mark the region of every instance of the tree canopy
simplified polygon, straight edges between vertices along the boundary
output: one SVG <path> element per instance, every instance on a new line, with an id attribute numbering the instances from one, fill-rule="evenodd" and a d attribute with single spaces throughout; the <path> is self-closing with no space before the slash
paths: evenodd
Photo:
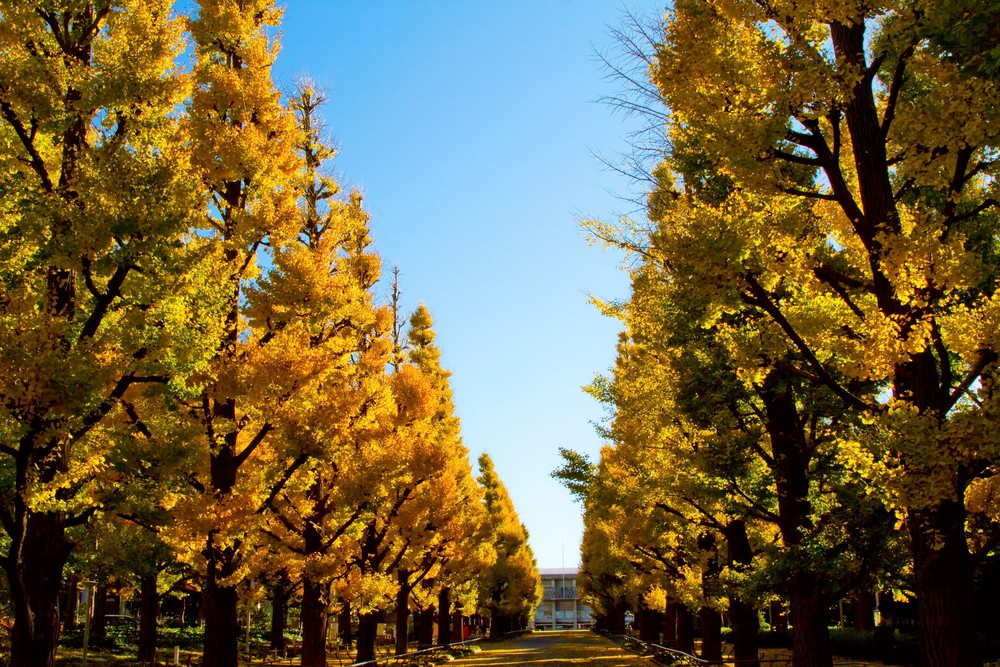
<path id="1" fill-rule="evenodd" d="M 308 80 L 282 95 L 273 80 L 282 11 L 271 1 L 84 0 L 59 3 L 0 2 L 0 518 L 6 598 L 12 611 L 11 665 L 53 666 L 60 632 L 59 596 L 64 583 L 74 601 L 79 576 L 142 590 L 143 660 L 155 646 L 157 602 L 180 583 L 203 596 L 205 664 L 236 667 L 240 604 L 259 596 L 259 581 L 300 593 L 304 631 L 303 665 L 325 664 L 327 614 L 353 606 L 363 617 L 392 610 L 396 593 L 421 584 L 421 600 L 439 592 L 472 612 L 478 573 L 493 561 L 494 535 L 487 531 L 485 492 L 473 475 L 427 308 L 414 312 L 405 345 L 400 338 L 398 309 L 376 297 L 382 270 L 359 191 L 343 192 L 328 168 L 333 152 L 322 119 L 323 92 Z"/>
<path id="2" fill-rule="evenodd" d="M 650 117 L 662 122 L 664 144 L 649 174 L 648 225 L 590 222 L 594 237 L 635 253 L 632 297 L 618 313 L 628 324 L 613 382 L 595 388 L 615 408 L 611 437 L 618 458 L 630 447 L 690 447 L 682 462 L 669 463 L 654 475 L 675 490 L 705 456 L 719 456 L 709 469 L 727 522 L 772 516 L 794 565 L 787 579 L 796 634 L 814 622 L 797 613 L 795 588 L 831 580 L 794 553 L 815 553 L 822 571 L 849 554 L 835 547 L 860 524 L 875 541 L 852 556 L 859 559 L 892 537 L 893 514 L 905 528 L 913 571 L 910 585 L 918 603 L 923 665 L 978 665 L 978 632 L 968 604 L 978 561 L 985 553 L 979 531 L 996 534 L 995 520 L 972 514 L 978 487 L 992 485 L 999 455 L 992 427 L 996 365 L 997 147 L 995 54 L 978 42 L 996 9 L 989 3 L 957 3 L 931 0 L 829 3 L 742 0 L 676 1 L 646 52 Z M 795 643 L 801 664 L 830 664 L 823 619 L 820 633 Z M 833 581 L 877 581 L 850 568 Z"/>

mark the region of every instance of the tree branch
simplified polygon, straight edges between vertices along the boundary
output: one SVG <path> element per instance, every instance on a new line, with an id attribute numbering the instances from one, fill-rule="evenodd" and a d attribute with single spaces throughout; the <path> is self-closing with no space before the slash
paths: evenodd
<path id="1" fill-rule="evenodd" d="M 807 198 L 827 201 L 840 202 L 839 198 L 834 193 L 824 193 L 811 190 L 804 190 L 787 186 L 778 185 L 778 188 L 782 193 Z"/>
<path id="2" fill-rule="evenodd" d="M 128 274 L 133 267 L 127 264 L 119 266 L 109 280 L 106 291 L 102 294 L 94 288 L 96 296 L 96 305 L 84 325 L 79 336 L 80 341 L 92 338 L 96 333 L 112 302 L 119 297 L 121 288 Z M 88 279 L 88 289 L 93 283 Z M 89 270 L 85 273 L 89 276 Z"/>
<path id="3" fill-rule="evenodd" d="M 50 193 L 54 192 L 54 185 L 49 175 L 43 159 L 35 146 L 31 135 L 27 132 L 13 108 L 7 100 L 0 100 L 0 112 L 7 121 L 11 125 L 22 144 L 29 154 L 29 163 L 40 179 L 46 192 Z"/>
<path id="4" fill-rule="evenodd" d="M 743 300 L 747 303 L 760 308 L 766 312 L 771 318 L 784 332 L 820 378 L 824 384 L 849 405 L 857 409 L 876 412 L 880 410 L 879 406 L 870 404 L 850 392 L 839 383 L 819 360 L 809 346 L 783 314 L 778 306 L 771 300 L 770 296 L 754 278 L 748 274 L 744 274 L 744 279 L 750 288 L 752 295 L 742 295 Z"/>
<path id="5" fill-rule="evenodd" d="M 912 55 L 916 45 L 916 41 L 911 41 L 911 43 L 902 51 L 896 64 L 890 84 L 888 97 L 885 111 L 881 125 L 881 132 L 883 140 L 887 138 L 891 125 L 893 121 L 900 91 L 904 82 L 906 67 L 909 59 Z"/>
<path id="6" fill-rule="evenodd" d="M 820 160 L 815 157 L 809 157 L 775 149 L 771 151 L 772 157 L 791 163 L 814 167 L 820 167 L 821 165 Z"/>
<path id="7" fill-rule="evenodd" d="M 323 545 L 324 551 L 332 546 L 334 542 L 346 532 L 361 516 L 368 506 L 368 502 L 362 502 L 355 510 L 352 514 L 327 540 Z"/>
<path id="8" fill-rule="evenodd" d="M 995 351 L 988 349 L 981 349 L 978 353 L 977 359 L 972 365 L 966 375 L 950 394 L 949 398 L 948 409 L 952 407 L 966 391 L 970 390 L 971 386 L 981 375 L 988 366 L 996 362 L 998 358 Z"/>
<path id="9" fill-rule="evenodd" d="M 272 502 L 283 489 L 294 473 L 309 459 L 309 455 L 305 453 L 300 453 L 286 469 L 279 480 L 273 485 L 268 497 L 255 513 L 259 515 L 271 507 Z"/>
<path id="10" fill-rule="evenodd" d="M 74 527 L 82 525 L 88 522 L 98 511 L 99 507 L 95 505 L 93 505 L 84 509 L 83 511 L 76 515 L 70 515 L 65 518 L 65 527 Z"/>
<path id="11" fill-rule="evenodd" d="M 822 265 L 817 267 L 813 271 L 814 275 L 822 282 L 826 284 L 837 293 L 840 298 L 857 317 L 863 321 L 866 318 L 864 312 L 854 303 L 844 286 L 856 289 L 864 288 L 864 283 L 839 272 L 827 265 Z"/>
<path id="12" fill-rule="evenodd" d="M 258 447 L 264 440 L 269 433 L 274 430 L 274 426 L 269 423 L 265 423 L 258 431 L 249 444 L 238 454 L 234 458 L 236 467 L 242 465 L 247 459 Z"/>

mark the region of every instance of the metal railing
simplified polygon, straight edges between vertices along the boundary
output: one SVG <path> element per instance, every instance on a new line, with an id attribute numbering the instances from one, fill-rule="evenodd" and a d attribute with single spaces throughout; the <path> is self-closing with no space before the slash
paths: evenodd
<path id="1" fill-rule="evenodd" d="M 650 655 L 659 663 L 669 665 L 677 664 L 684 665 L 722 667 L 790 667 L 795 663 L 791 657 L 761 657 L 755 660 L 737 660 L 732 658 L 717 660 L 708 660 L 679 650 L 654 643 L 644 641 L 630 635 L 612 635 L 602 631 L 613 640 L 620 640 L 624 647 L 646 655 Z M 833 657 L 833 667 L 873 667 L 881 663 L 855 659 Z"/>
<path id="2" fill-rule="evenodd" d="M 630 635 L 609 635 L 611 639 L 621 641 L 624 647 L 642 654 L 651 655 L 656 662 L 668 665 L 678 664 L 683 665 L 721 667 L 738 667 L 742 666 L 765 667 L 792 667 L 793 663 L 791 658 L 759 658 L 755 660 L 737 660 L 733 659 L 709 660 L 672 648 L 639 639 Z M 840 663 L 835 661 L 836 667 L 849 667 L 856 663 Z"/>
<path id="3" fill-rule="evenodd" d="M 349 667 L 383 667 L 391 665 L 402 665 L 406 664 L 416 656 L 424 655 L 428 655 L 447 650 L 452 647 L 467 645 L 480 641 L 482 637 L 477 637 L 459 642 L 454 642 L 447 645 L 439 645 L 416 651 L 403 654 L 390 656 L 351 664 Z"/>

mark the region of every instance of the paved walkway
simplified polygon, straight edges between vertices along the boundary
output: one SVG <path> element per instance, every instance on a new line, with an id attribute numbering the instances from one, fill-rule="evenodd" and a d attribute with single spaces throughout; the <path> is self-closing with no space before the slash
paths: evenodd
<path id="1" fill-rule="evenodd" d="M 637 656 L 620 648 L 607 639 L 590 631 L 541 631 L 527 634 L 515 639 L 501 642 L 481 642 L 482 651 L 471 656 L 448 663 L 449 667 L 485 667 L 540 664 L 549 667 L 558 667 L 574 665 L 597 665 L 601 667 L 647 667 L 653 664 L 650 659 Z"/>

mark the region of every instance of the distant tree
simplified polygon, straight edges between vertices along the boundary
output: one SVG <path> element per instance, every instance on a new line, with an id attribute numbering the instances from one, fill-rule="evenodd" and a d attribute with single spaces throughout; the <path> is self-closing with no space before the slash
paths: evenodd
<path id="1" fill-rule="evenodd" d="M 246 314 L 265 344 L 271 369 L 294 367 L 295 384 L 272 411 L 274 469 L 284 472 L 266 481 L 270 489 L 258 509 L 273 556 L 255 566 L 266 577 L 278 562 L 286 576 L 302 581 L 302 665 L 326 665 L 326 637 L 331 581 L 339 570 L 333 564 L 343 559 L 343 534 L 354 527 L 364 509 L 357 480 L 352 478 L 359 468 L 349 463 L 361 447 L 373 446 L 393 408 L 388 382 L 381 381 L 391 351 L 386 334 L 388 310 L 376 306 L 371 292 L 380 275 L 380 259 L 371 249 L 367 217 L 357 193 L 340 197 L 338 184 L 327 175 L 326 162 L 334 154 L 322 135 L 323 125 L 319 110 L 325 98 L 311 83 L 302 81 L 289 103 L 298 128 L 297 150 L 305 167 L 299 181 L 298 238 L 276 249 L 272 268 L 258 283 Z"/>
<path id="2" fill-rule="evenodd" d="M 488 612 L 490 619 L 490 636 L 496 638 L 507 632 L 524 629 L 542 597 L 542 586 L 535 559 L 528 541 L 528 533 L 518 516 L 505 486 L 496 472 L 491 458 L 484 452 L 478 459 L 480 473 L 478 479 L 485 492 L 485 503 L 489 533 L 496 553 L 496 562 L 483 572 L 479 580 L 479 605 Z"/>

